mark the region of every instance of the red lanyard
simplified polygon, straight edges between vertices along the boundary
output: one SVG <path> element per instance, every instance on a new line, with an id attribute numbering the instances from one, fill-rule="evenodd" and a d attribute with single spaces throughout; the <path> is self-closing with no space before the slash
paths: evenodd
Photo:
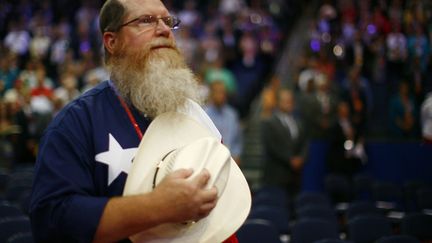
<path id="1" fill-rule="evenodd" d="M 117 96 L 122 106 L 126 112 L 130 121 L 134 128 L 140 140 L 142 140 L 143 135 L 141 130 L 134 117 L 131 111 L 128 106 L 122 98 L 118 95 Z"/>

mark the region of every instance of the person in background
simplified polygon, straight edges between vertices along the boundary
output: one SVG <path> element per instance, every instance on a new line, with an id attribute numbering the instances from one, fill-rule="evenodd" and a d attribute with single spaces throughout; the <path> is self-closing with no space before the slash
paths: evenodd
<path id="1" fill-rule="evenodd" d="M 263 173 L 263 185 L 277 186 L 286 189 L 289 195 L 294 197 L 299 192 L 301 184 L 301 176 L 307 150 L 307 141 L 303 129 L 301 120 L 295 115 L 295 98 L 293 92 L 287 89 L 282 89 L 278 91 L 277 100 L 277 109 L 271 118 L 263 121 L 262 128 L 262 140 L 264 148 L 265 158 Z"/>
<path id="2" fill-rule="evenodd" d="M 422 136 L 423 140 L 427 143 L 432 144 L 432 92 L 429 92 L 426 96 L 426 98 L 422 104 L 421 107 L 421 122 Z"/>
<path id="3" fill-rule="evenodd" d="M 34 144 L 30 132 L 30 126 L 28 114 L 26 114 L 25 110 L 28 105 L 30 98 L 29 90 L 25 86 L 23 80 L 17 79 L 14 83 L 14 88 L 10 89 L 6 92 L 3 100 L 10 109 L 11 117 L 12 122 L 15 127 L 17 132 L 11 136 L 12 146 L 13 144 L 13 165 L 18 165 L 24 163 L 33 163 L 34 159 Z"/>
<path id="4" fill-rule="evenodd" d="M 372 91 L 370 88 L 368 80 L 361 76 L 360 66 L 355 66 L 350 69 L 349 75 L 346 81 L 345 86 L 342 91 L 341 95 L 343 100 L 347 102 L 349 109 L 351 121 L 355 127 L 357 133 L 361 134 L 365 133 L 369 115 L 372 111 L 373 107 L 373 102 Z"/>
<path id="5" fill-rule="evenodd" d="M 212 120 L 220 132 L 222 136 L 223 142 L 230 150 L 232 156 L 237 163 L 240 164 L 240 158 L 243 146 L 242 141 L 242 133 L 237 112 L 227 103 L 227 91 L 225 85 L 223 81 L 213 81 L 210 86 L 210 99 L 208 104 L 205 108 L 206 112 Z"/>
<path id="6" fill-rule="evenodd" d="M 77 88 L 78 82 L 76 77 L 72 74 L 63 74 L 61 78 L 61 86 L 55 89 L 54 92 L 54 99 L 58 101 L 60 104 L 60 108 L 62 108 L 63 107 L 74 99 L 76 99 L 80 94 L 79 90 Z"/>
<path id="7" fill-rule="evenodd" d="M 42 136 L 43 132 L 49 123 L 51 121 L 54 109 L 54 102 L 53 104 L 54 97 L 54 93 L 53 89 L 47 85 L 48 76 L 47 78 L 45 69 L 42 66 L 36 70 L 36 79 L 37 83 L 35 87 L 31 89 L 30 94 L 30 105 L 32 121 L 32 126 L 34 127 L 32 132 L 35 138 L 35 139 L 39 140 Z"/>
<path id="8" fill-rule="evenodd" d="M 329 130 L 335 121 L 336 115 L 336 109 L 338 97 L 332 91 L 330 82 L 326 75 L 321 74 L 316 77 L 314 81 L 314 86 L 309 82 L 308 93 L 302 93 L 301 105 L 301 113 L 306 125 L 307 136 L 311 139 L 318 140 L 328 140 L 331 135 Z"/>
<path id="9" fill-rule="evenodd" d="M 235 77 L 231 71 L 225 67 L 224 61 L 224 57 L 220 56 L 218 56 L 214 61 L 209 63 L 209 66 L 205 73 L 204 77 L 207 84 L 211 85 L 212 83 L 216 81 L 223 81 L 226 88 L 227 93 L 230 97 L 234 95 L 235 95 L 237 87 L 236 86 L 236 81 Z"/>
<path id="10" fill-rule="evenodd" d="M 390 101 L 389 108 L 390 127 L 391 136 L 398 139 L 410 139 L 415 138 L 417 131 L 417 116 L 418 112 L 416 108 L 414 99 L 410 91 L 409 86 L 407 82 L 401 82 L 399 85 L 399 92 L 392 97 Z"/>
<path id="11" fill-rule="evenodd" d="M 349 178 L 357 172 L 358 172 L 361 167 L 362 163 L 366 161 L 366 156 L 363 145 L 364 139 L 361 133 L 360 134 L 357 126 L 353 123 L 350 114 L 350 108 L 348 103 L 344 101 L 339 102 L 337 107 L 338 113 L 336 123 L 332 126 L 331 131 L 330 145 L 327 158 L 327 171 L 330 173 L 345 175 Z"/>
<path id="12" fill-rule="evenodd" d="M 281 85 L 281 81 L 279 77 L 275 76 L 273 76 L 268 84 L 263 90 L 261 96 L 261 104 L 262 108 L 261 115 L 260 114 L 261 119 L 266 119 L 270 117 L 273 113 L 276 108 L 277 104 L 277 98 L 276 98 L 278 90 L 279 90 Z"/>

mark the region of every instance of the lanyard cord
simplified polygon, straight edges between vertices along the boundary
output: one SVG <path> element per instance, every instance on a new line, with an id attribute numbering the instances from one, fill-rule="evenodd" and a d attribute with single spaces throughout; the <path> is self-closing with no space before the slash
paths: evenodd
<path id="1" fill-rule="evenodd" d="M 135 130 L 139 139 L 142 140 L 143 135 L 141 130 L 134 117 L 129 107 L 126 103 L 121 97 L 111 80 L 108 83 L 109 85 L 116 95 L 120 103 L 127 114 L 129 119 Z"/>
<path id="2" fill-rule="evenodd" d="M 123 108 L 126 112 L 130 121 L 134 128 L 140 140 L 141 140 L 143 136 L 142 132 L 133 115 L 127 104 L 125 102 L 118 94 L 117 96 Z"/>

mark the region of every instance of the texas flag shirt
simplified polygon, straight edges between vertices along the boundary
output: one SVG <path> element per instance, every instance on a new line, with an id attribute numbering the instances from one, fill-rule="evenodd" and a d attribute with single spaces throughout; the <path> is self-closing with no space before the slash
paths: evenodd
<path id="1" fill-rule="evenodd" d="M 32 224 L 35 242 L 92 242 L 105 206 L 110 197 L 122 195 L 128 173 L 140 142 L 140 137 L 135 129 L 133 124 L 110 82 L 106 81 L 86 93 L 66 106 L 53 120 L 46 130 L 41 140 L 35 168 L 35 175 L 30 205 L 30 216 Z M 200 106 L 189 99 L 186 106 L 177 111 L 188 115 L 205 127 L 218 138 L 222 139 L 221 135 L 211 120 Z M 141 114 L 134 108 L 130 107 L 131 112 L 141 130 L 144 134 L 151 121 Z M 232 236 L 225 242 L 237 242 L 236 237 Z"/>

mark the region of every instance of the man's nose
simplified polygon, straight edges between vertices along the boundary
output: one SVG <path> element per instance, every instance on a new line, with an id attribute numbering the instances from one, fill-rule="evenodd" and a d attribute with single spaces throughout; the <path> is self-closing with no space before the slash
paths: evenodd
<path id="1" fill-rule="evenodd" d="M 161 20 L 163 19 L 159 19 L 156 28 L 156 33 L 158 36 L 162 36 L 167 37 L 169 36 L 171 32 L 171 28 L 167 25 L 166 26 L 165 22 Z"/>

